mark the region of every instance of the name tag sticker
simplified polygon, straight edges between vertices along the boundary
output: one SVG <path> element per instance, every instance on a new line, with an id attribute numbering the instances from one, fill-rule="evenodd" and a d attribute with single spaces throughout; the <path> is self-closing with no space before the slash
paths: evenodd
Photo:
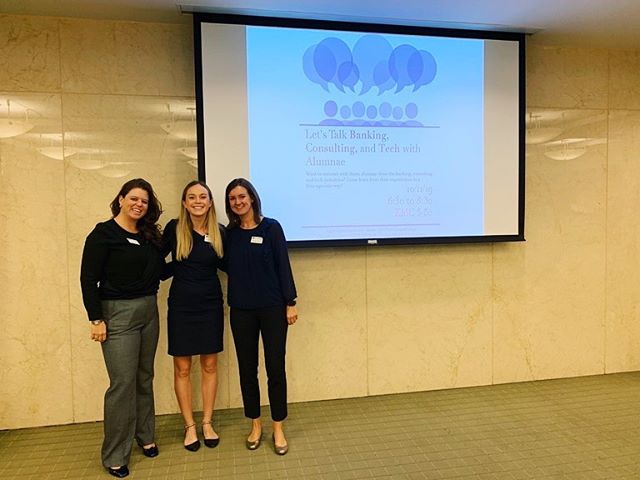
<path id="1" fill-rule="evenodd" d="M 139 241 L 135 239 L 129 238 L 127 238 L 127 241 L 131 244 L 140 245 Z"/>
<path id="2" fill-rule="evenodd" d="M 209 236 L 205 234 L 204 237 L 204 241 L 208 243 L 211 243 L 211 240 Z"/>
<path id="3" fill-rule="evenodd" d="M 250 243 L 255 244 L 262 244 L 263 242 L 263 237 L 257 236 L 252 236 L 250 242 Z"/>

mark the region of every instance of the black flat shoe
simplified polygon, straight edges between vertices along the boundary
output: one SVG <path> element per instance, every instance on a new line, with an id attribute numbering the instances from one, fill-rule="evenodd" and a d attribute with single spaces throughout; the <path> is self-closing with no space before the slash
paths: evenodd
<path id="1" fill-rule="evenodd" d="M 201 445 L 200 441 L 198 440 L 196 440 L 196 441 L 190 444 L 184 446 L 185 449 L 191 452 L 195 452 L 198 451 Z"/>
<path id="2" fill-rule="evenodd" d="M 156 444 L 154 446 L 146 448 L 142 447 L 142 449 L 143 455 L 149 458 L 153 458 L 158 456 L 159 454 L 159 450 Z"/>
<path id="3" fill-rule="evenodd" d="M 129 473 L 128 466 L 124 465 L 117 468 L 113 468 L 109 467 L 107 469 L 108 473 L 113 476 L 119 478 L 123 478 L 128 476 L 130 472 Z"/>
<path id="4" fill-rule="evenodd" d="M 158 456 L 159 454 L 159 450 L 157 446 L 157 444 L 155 444 L 151 447 L 149 447 L 145 448 L 143 443 L 138 439 L 136 437 L 136 442 L 138 445 L 142 450 L 143 455 L 149 458 L 153 458 Z"/>
<path id="5" fill-rule="evenodd" d="M 201 445 L 199 440 L 195 440 L 197 441 L 191 443 L 191 444 L 184 445 L 185 449 L 191 452 L 195 452 L 198 451 Z M 190 428 L 195 427 L 195 423 L 193 424 L 184 426 L 185 432 L 186 435 L 186 431 Z"/>
<path id="6" fill-rule="evenodd" d="M 217 447 L 220 442 L 220 440 L 219 438 L 211 439 L 206 439 L 205 437 L 204 442 L 205 446 L 209 448 L 213 448 Z"/>
<path id="7" fill-rule="evenodd" d="M 204 434 L 204 428 L 203 428 L 203 432 L 204 442 L 205 446 L 209 448 L 213 448 L 217 447 L 220 442 L 220 438 L 209 438 L 208 440 Z M 210 421 L 204 421 L 203 420 L 202 425 L 203 426 L 207 424 L 211 425 L 213 423 Z"/>

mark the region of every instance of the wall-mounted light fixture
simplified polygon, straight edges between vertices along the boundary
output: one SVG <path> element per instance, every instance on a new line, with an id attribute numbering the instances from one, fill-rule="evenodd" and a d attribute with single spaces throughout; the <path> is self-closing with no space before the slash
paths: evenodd
<path id="1" fill-rule="evenodd" d="M 6 101 L 6 107 L 7 113 L 6 117 L 0 117 L 0 138 L 12 138 L 26 133 L 33 129 L 34 125 L 28 121 L 28 109 L 25 109 L 23 113 L 24 118 L 12 117 L 11 112 L 11 103 L 8 98 Z"/>

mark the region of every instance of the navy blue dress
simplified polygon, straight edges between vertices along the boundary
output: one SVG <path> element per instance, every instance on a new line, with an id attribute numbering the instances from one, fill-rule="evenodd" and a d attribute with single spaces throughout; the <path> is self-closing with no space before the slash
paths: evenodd
<path id="1" fill-rule="evenodd" d="M 211 244 L 205 241 L 205 237 L 192 230 L 193 245 L 189 256 L 181 261 L 176 261 L 176 220 L 171 220 L 165 228 L 163 236 L 164 254 L 171 252 L 173 260 L 168 269 L 173 278 L 169 293 L 168 304 L 168 353 L 173 356 L 182 356 L 217 353 L 223 350 L 224 312 L 222 291 L 217 272 L 218 268 L 222 266 L 222 260 L 217 255 Z"/>

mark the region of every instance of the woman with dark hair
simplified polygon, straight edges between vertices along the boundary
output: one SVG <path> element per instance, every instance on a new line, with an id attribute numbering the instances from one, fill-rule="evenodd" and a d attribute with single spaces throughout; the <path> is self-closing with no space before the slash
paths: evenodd
<path id="1" fill-rule="evenodd" d="M 273 424 L 273 441 L 275 453 L 285 455 L 289 448 L 283 429 L 283 422 L 287 416 L 287 385 L 285 367 L 286 339 L 288 326 L 294 324 L 298 317 L 296 306 L 296 290 L 288 255 L 286 241 L 282 228 L 276 220 L 262 216 L 260 197 L 253 186 L 247 179 L 239 178 L 230 182 L 225 191 L 225 206 L 229 221 L 225 245 L 225 254 L 228 277 L 228 302 L 231 308 L 230 322 L 237 354 L 245 416 L 252 419 L 252 429 L 246 441 L 247 449 L 254 450 L 260 446 L 262 438 L 262 425 L 260 417 L 260 395 L 257 375 L 259 337 L 262 336 L 268 383 L 268 393 Z"/>
<path id="2" fill-rule="evenodd" d="M 222 291 L 216 270 L 221 266 L 223 254 L 222 233 L 218 224 L 211 191 L 205 183 L 192 180 L 183 190 L 179 218 L 171 220 L 166 226 L 163 237 L 163 254 L 173 253 L 169 271 L 173 277 L 168 300 L 168 353 L 173 356 L 175 392 L 185 425 L 184 448 L 195 453 L 200 448 L 192 406 L 191 368 L 193 355 L 200 355 L 203 410 L 202 430 L 205 446 L 212 448 L 218 446 L 219 438 L 212 426 L 213 411 L 217 389 L 217 354 L 223 350 L 223 333 L 224 317 Z"/>
<path id="3" fill-rule="evenodd" d="M 134 437 L 146 457 L 155 457 L 160 453 L 154 439 L 155 417 L 153 388 L 154 362 L 159 332 L 158 313 L 156 295 L 164 262 L 160 252 L 161 233 L 157 222 L 163 210 L 150 184 L 142 179 L 134 179 L 125 183 L 111 203 L 112 219 L 98 224 L 86 239 L 83 252 L 80 278 L 84 303 L 90 323 L 90 336 L 92 340 L 100 342 L 110 382 L 104 398 L 104 438 L 101 455 L 103 464 L 111 475 L 122 479 L 129 474 L 128 465 Z"/>

